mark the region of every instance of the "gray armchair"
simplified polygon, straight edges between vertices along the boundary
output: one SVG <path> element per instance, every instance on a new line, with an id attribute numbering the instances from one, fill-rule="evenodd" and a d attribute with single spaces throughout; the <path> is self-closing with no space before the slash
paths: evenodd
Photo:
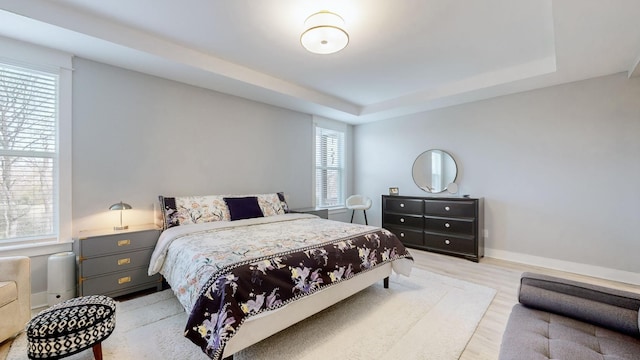
<path id="1" fill-rule="evenodd" d="M 24 329 L 31 316 L 31 305 L 30 298 L 31 294 L 30 271 L 30 258 L 22 256 L 16 256 L 12 257 L 0 257 L 0 342 L 14 336 Z"/>

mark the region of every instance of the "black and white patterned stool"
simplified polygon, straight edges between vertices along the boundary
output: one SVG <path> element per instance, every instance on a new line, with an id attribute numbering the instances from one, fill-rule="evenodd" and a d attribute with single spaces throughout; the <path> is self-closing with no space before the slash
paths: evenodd
<path id="1" fill-rule="evenodd" d="M 115 327 L 115 315 L 116 305 L 114 300 L 106 296 L 100 295 L 93 295 L 67 300 L 42 311 L 27 324 L 26 332 L 28 340 L 28 358 L 33 359 L 59 359 L 93 347 L 93 353 L 96 360 L 102 360 L 102 353 L 101 342 L 107 338 L 113 331 Z"/>

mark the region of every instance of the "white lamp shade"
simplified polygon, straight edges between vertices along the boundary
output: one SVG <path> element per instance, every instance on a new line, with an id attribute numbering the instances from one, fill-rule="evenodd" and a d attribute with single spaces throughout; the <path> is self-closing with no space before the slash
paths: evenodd
<path id="1" fill-rule="evenodd" d="M 320 54 L 329 54 L 337 52 L 345 48 L 349 41 L 349 37 L 345 30 L 341 29 L 344 24 L 344 20 L 337 14 L 325 11 L 314 14 L 308 17 L 305 22 L 305 26 L 306 30 L 302 33 L 300 40 L 304 48 L 313 53 Z"/>

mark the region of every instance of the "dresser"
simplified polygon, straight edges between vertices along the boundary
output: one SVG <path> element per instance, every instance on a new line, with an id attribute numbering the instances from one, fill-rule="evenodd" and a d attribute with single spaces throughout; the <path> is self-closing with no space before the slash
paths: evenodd
<path id="1" fill-rule="evenodd" d="M 482 198 L 415 197 L 409 196 L 392 196 L 382 195 L 382 226 L 395 234 L 405 246 L 430 251 L 461 257 L 477 262 L 484 256 L 484 207 Z"/>
<path id="2" fill-rule="evenodd" d="M 161 231 L 150 226 L 121 231 L 91 232 L 81 232 L 74 242 L 74 248 L 78 261 L 78 296 L 97 295 L 120 296 L 137 291 L 154 287 L 160 290 L 162 286 L 162 279 L 160 273 L 148 277 L 147 272 L 151 256 Z"/>

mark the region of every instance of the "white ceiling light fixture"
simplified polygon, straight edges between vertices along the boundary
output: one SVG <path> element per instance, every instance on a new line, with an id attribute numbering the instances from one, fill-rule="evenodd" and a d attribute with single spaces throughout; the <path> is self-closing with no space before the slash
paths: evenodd
<path id="1" fill-rule="evenodd" d="M 345 48 L 349 41 L 349 37 L 346 31 L 342 28 L 344 25 L 344 19 L 337 14 L 327 11 L 321 11 L 309 16 L 305 21 L 305 26 L 306 30 L 301 35 L 300 40 L 303 47 L 310 52 L 318 54 L 329 54 L 337 52 Z"/>

